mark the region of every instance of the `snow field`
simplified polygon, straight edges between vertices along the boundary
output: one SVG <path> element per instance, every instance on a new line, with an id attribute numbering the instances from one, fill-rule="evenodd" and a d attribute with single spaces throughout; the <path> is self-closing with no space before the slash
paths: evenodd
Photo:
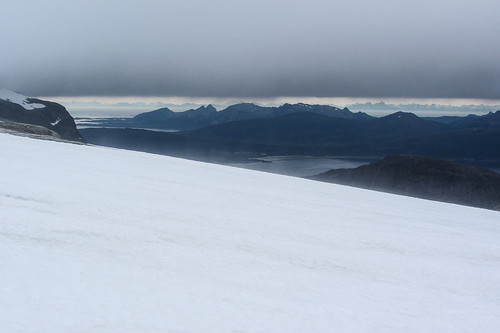
<path id="1" fill-rule="evenodd" d="M 500 324 L 500 212 L 416 199 L 289 177 L 136 152 L 30 139 L 0 133 L 0 331 L 29 332 L 390 332 L 496 332 Z"/>

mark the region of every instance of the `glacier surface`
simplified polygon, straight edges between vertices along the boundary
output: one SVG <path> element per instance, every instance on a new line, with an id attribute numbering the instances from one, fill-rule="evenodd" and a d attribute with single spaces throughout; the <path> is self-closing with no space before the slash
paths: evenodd
<path id="1" fill-rule="evenodd" d="M 497 332 L 500 322 L 500 212 L 417 199 L 301 179 L 124 150 L 39 140 L 0 133 L 0 332 L 403 332 Z"/>

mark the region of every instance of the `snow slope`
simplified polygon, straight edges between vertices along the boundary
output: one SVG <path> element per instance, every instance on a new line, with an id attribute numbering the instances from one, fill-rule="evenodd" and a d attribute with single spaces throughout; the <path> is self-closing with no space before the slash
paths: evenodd
<path id="1" fill-rule="evenodd" d="M 33 110 L 46 107 L 45 105 L 38 103 L 32 103 L 28 101 L 28 97 L 27 97 L 16 92 L 11 91 L 7 89 L 1 88 L 0 89 L 0 99 L 21 105 L 24 109 L 29 110 Z"/>
<path id="2" fill-rule="evenodd" d="M 11 332 L 497 332 L 500 325 L 500 213 L 492 211 L 409 198 L 289 177 L 129 151 L 31 139 L 0 133 L 0 332 Z"/>

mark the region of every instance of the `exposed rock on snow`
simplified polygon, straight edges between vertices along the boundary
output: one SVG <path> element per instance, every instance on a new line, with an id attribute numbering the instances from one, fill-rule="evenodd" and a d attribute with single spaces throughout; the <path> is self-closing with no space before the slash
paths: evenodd
<path id="1" fill-rule="evenodd" d="M 53 131 L 44 127 L 35 125 L 0 120 L 0 130 L 6 131 L 9 133 L 22 135 L 25 134 L 28 136 L 32 135 L 44 137 L 45 136 L 52 137 L 57 139 L 61 139 L 60 135 Z"/>
<path id="2" fill-rule="evenodd" d="M 44 101 L 24 96 L 6 89 L 0 89 L 0 119 L 4 119 L 9 121 L 35 125 L 44 127 L 58 133 L 63 138 L 67 140 L 80 141 L 84 141 L 77 129 L 73 118 L 63 106 L 54 102 Z"/>

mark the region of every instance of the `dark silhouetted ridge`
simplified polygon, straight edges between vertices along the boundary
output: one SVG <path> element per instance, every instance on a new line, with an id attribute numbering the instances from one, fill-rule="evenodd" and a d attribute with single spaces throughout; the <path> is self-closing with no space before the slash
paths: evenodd
<path id="1" fill-rule="evenodd" d="M 346 185 L 410 196 L 434 200 L 491 209 L 500 210 L 500 174 L 484 168 L 467 166 L 444 160 L 426 157 L 403 155 L 388 156 L 380 161 L 352 169 L 335 169 L 316 176 L 310 177 L 312 179 Z"/>

